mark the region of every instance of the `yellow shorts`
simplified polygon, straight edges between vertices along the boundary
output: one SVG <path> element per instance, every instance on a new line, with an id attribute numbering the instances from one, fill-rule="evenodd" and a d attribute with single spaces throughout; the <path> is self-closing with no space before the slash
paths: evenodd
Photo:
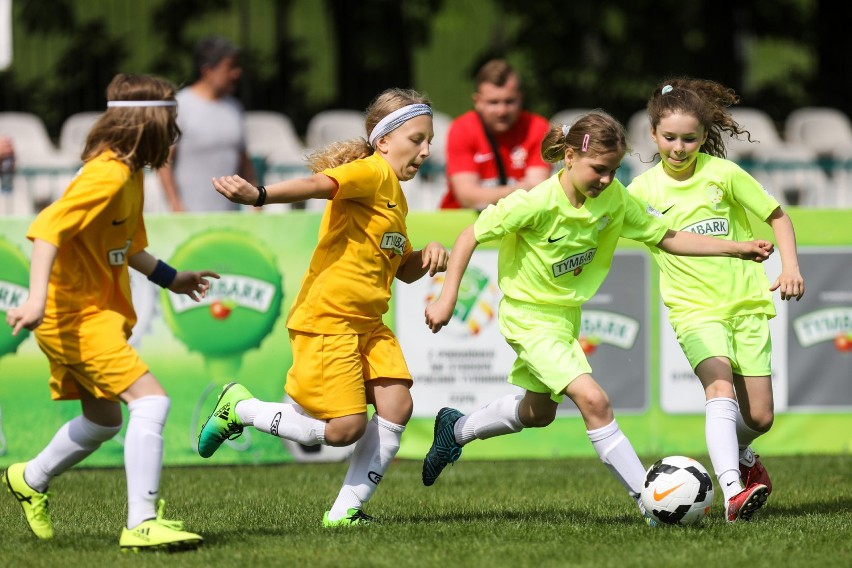
<path id="1" fill-rule="evenodd" d="M 567 386 L 581 374 L 591 374 L 591 368 L 578 341 L 581 321 L 581 308 L 549 307 L 510 300 L 504 297 L 499 307 L 498 318 L 501 332 L 518 356 L 509 375 L 510 383 L 535 393 L 550 394 L 553 401 L 559 403 L 565 398 L 562 394 Z"/>
<path id="2" fill-rule="evenodd" d="M 49 357 L 51 377 L 49 383 L 52 399 L 57 400 L 80 400 L 79 389 L 80 385 L 97 398 L 117 401 L 119 394 L 123 392 L 148 371 L 148 367 L 142 361 L 136 351 L 126 343 L 82 362 L 70 364 L 58 362 Z"/>
<path id="3" fill-rule="evenodd" d="M 722 320 L 709 321 L 690 324 L 682 323 L 675 326 L 675 332 L 685 355 L 693 370 L 704 360 L 711 357 L 725 357 L 730 360 L 733 373 L 742 376 L 771 376 L 771 339 L 769 329 L 768 317 L 763 314 L 749 314 Z"/>
<path id="4" fill-rule="evenodd" d="M 285 388 L 288 395 L 313 416 L 322 420 L 367 412 L 365 381 L 383 378 L 412 380 L 398 341 L 390 329 L 382 324 L 373 331 L 361 334 L 344 334 L 328 335 L 307 333 L 290 330 L 293 363 L 288 373 Z"/>

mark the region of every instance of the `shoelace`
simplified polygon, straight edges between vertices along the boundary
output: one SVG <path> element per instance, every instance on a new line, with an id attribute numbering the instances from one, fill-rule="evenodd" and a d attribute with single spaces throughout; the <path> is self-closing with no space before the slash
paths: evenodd
<path id="1" fill-rule="evenodd" d="M 183 531 L 183 521 L 175 520 L 168 520 L 163 518 L 165 502 L 162 498 L 158 502 L 156 517 L 153 521 L 172 530 Z"/>
<path id="2" fill-rule="evenodd" d="M 30 501 L 34 518 L 41 521 L 49 521 L 48 500 L 49 495 L 46 493 L 37 493 L 30 496 Z"/>
<path id="3" fill-rule="evenodd" d="M 243 432 L 243 427 L 238 424 L 232 420 L 227 424 L 227 428 L 219 436 L 219 441 L 223 442 L 227 440 L 232 440 L 237 438 L 241 436 Z"/>
<path id="4" fill-rule="evenodd" d="M 360 510 L 359 510 L 350 517 L 350 521 L 354 523 L 359 523 L 370 524 L 376 522 L 374 517 L 367 514 Z"/>

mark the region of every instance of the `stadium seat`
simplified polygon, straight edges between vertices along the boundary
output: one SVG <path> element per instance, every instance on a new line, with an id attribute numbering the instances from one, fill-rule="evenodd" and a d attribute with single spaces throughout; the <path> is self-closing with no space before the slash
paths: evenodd
<path id="1" fill-rule="evenodd" d="M 306 135 L 306 144 L 311 151 L 318 149 L 330 143 L 357 138 L 366 138 L 364 114 L 360 111 L 340 109 L 322 111 L 313 116 L 308 123 Z"/>
<path id="2" fill-rule="evenodd" d="M 42 119 L 35 114 L 23 112 L 0 112 L 0 135 L 11 137 L 15 149 L 17 174 L 15 178 L 14 192 L 24 191 L 36 210 L 50 203 L 60 196 L 65 189 L 80 165 L 79 157 L 75 160 L 70 159 L 60 153 L 51 140 Z"/>
<path id="3" fill-rule="evenodd" d="M 550 123 L 553 125 L 560 125 L 564 124 L 570 126 L 582 115 L 590 111 L 592 109 L 584 108 L 566 108 L 568 109 L 563 109 L 554 114 L 550 119 Z"/>
<path id="4" fill-rule="evenodd" d="M 60 153 L 69 159 L 79 161 L 84 148 L 86 139 L 90 130 L 103 113 L 100 111 L 87 111 L 73 114 L 67 118 L 63 123 L 60 131 L 59 148 Z"/>
<path id="5" fill-rule="evenodd" d="M 815 151 L 821 160 L 823 166 L 830 177 L 832 186 L 828 201 L 824 204 L 845 207 L 852 207 L 852 123 L 847 115 L 838 109 L 826 107 L 803 107 L 790 113 L 785 122 L 785 137 L 788 142 L 804 145 Z"/>

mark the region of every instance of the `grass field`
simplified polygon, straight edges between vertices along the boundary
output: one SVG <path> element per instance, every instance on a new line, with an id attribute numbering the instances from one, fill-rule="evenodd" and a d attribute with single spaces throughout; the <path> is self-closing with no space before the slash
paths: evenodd
<path id="1" fill-rule="evenodd" d="M 54 541 L 39 542 L 29 531 L 17 502 L 7 493 L 0 494 L 0 566 L 155 566 L 259 568 L 269 566 L 442 566 L 532 566 L 682 566 L 703 565 L 740 567 L 849 566 L 852 561 L 852 455 L 765 458 L 764 462 L 775 483 L 773 495 L 751 523 L 725 524 L 720 491 L 716 491 L 714 508 L 700 527 L 649 529 L 633 504 L 597 459 L 483 462 L 464 460 L 449 468 L 432 488 L 421 486 L 419 461 L 395 462 L 366 511 L 383 521 L 369 528 L 323 529 L 319 519 L 333 501 L 345 472 L 345 464 L 175 468 L 164 470 L 161 494 L 167 500 L 166 517 L 185 520 L 187 528 L 205 536 L 204 547 L 192 552 L 123 554 L 116 546 L 126 508 L 123 469 L 75 469 L 56 479 L 51 488 L 51 508 L 56 535 Z"/>

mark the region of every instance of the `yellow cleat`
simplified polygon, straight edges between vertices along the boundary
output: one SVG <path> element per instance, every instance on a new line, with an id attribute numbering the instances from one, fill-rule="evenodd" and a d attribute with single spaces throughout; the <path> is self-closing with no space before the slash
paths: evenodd
<path id="1" fill-rule="evenodd" d="M 26 482 L 24 478 L 25 463 L 17 463 L 10 466 L 3 474 L 2 479 L 8 489 L 16 498 L 22 507 L 31 530 L 40 539 L 52 539 L 54 535 L 48 508 L 48 494 L 39 492 L 31 488 Z"/>
<path id="2" fill-rule="evenodd" d="M 157 515 L 155 519 L 150 519 L 141 523 L 132 529 L 124 528 L 121 535 L 119 545 L 122 551 L 159 550 L 187 550 L 194 549 L 201 545 L 203 541 L 202 536 L 192 533 L 183 531 L 183 521 L 167 520 L 162 518 L 165 503 L 162 499 L 158 502 Z"/>

